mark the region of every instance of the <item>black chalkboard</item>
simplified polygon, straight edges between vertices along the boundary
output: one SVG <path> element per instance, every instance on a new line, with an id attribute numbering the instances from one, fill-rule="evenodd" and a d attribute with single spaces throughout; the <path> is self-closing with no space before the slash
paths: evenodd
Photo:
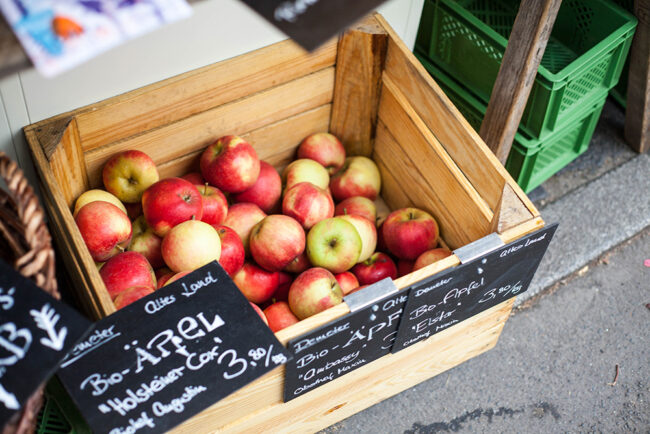
<path id="1" fill-rule="evenodd" d="M 0 260 L 0 429 L 15 412 L 21 408 L 27 398 L 35 391 L 38 386 L 52 375 L 67 352 L 90 329 L 91 323 L 77 312 L 53 298 L 35 285 L 32 281 L 25 278 L 6 263 Z"/>
<path id="2" fill-rule="evenodd" d="M 359 309 L 289 342 L 288 348 L 294 358 L 287 364 L 285 378 L 284 401 L 289 401 L 371 362 L 390 352 L 396 333 L 402 311 L 408 297 L 406 291 L 398 291 L 391 279 L 387 278 L 347 297 L 346 301 L 353 310 L 355 306 L 355 299 L 361 301 Z"/>
<path id="3" fill-rule="evenodd" d="M 213 262 L 175 282 L 99 321 L 86 339 L 76 346 L 62 364 L 58 375 L 95 433 L 124 432 L 163 432 L 175 426 L 276 367 L 286 362 L 289 355 L 218 263 Z"/>
<path id="4" fill-rule="evenodd" d="M 387 0 L 250 0 L 241 0 L 286 34 L 303 47 L 309 50 L 314 49 L 373 10 Z"/>
<path id="5" fill-rule="evenodd" d="M 396 352 L 425 339 L 506 300 L 526 291 L 558 225 L 553 224 L 469 262 L 437 274 L 412 286 L 392 352 Z"/>

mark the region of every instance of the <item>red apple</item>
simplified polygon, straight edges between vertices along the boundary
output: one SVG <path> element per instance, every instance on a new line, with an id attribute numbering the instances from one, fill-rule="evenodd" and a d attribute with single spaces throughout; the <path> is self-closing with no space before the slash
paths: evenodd
<path id="1" fill-rule="evenodd" d="M 245 251 L 241 240 L 236 232 L 229 227 L 222 225 L 212 225 L 216 229 L 221 241 L 221 255 L 219 261 L 220 264 L 228 274 L 232 278 L 235 273 L 243 266 L 245 259 Z"/>
<path id="2" fill-rule="evenodd" d="M 117 295 L 113 300 L 116 309 L 118 310 L 154 292 L 151 288 L 147 287 L 139 286 L 135 286 L 126 289 Z"/>
<path id="3" fill-rule="evenodd" d="M 125 203 L 124 205 L 127 211 L 127 214 L 130 220 L 132 221 L 136 219 L 143 214 L 142 209 L 142 204 L 143 203 L 140 202 L 136 203 Z"/>
<path id="4" fill-rule="evenodd" d="M 157 270 L 155 270 L 155 273 L 157 281 L 157 289 L 158 289 L 164 286 L 167 282 L 170 279 L 176 274 L 168 268 L 164 267 Z"/>
<path id="5" fill-rule="evenodd" d="M 334 204 L 332 198 L 326 191 L 309 182 L 303 182 L 294 185 L 285 191 L 285 193 L 282 204 L 282 210 L 283 214 L 292 217 L 298 221 L 306 231 L 317 223 L 322 220 L 333 217 L 334 213 Z"/>
<path id="6" fill-rule="evenodd" d="M 163 239 L 161 249 L 163 258 L 168 267 L 175 272 L 191 271 L 201 267 L 213 261 L 218 261 L 221 253 L 221 244 L 219 235 L 214 227 L 204 222 L 195 220 L 190 220 L 181 223 L 173 227 Z"/>
<path id="7" fill-rule="evenodd" d="M 348 198 L 356 196 L 364 196 L 374 201 L 380 192 L 381 184 L 381 178 L 378 168 L 372 160 L 366 157 L 360 156 L 346 158 L 345 164 L 337 173 L 332 176 L 330 183 L 330 187 L 332 194 L 336 201 L 341 201 Z"/>
<path id="8" fill-rule="evenodd" d="M 312 266 L 307 256 L 306 252 L 303 253 L 296 257 L 290 264 L 283 270 L 287 272 L 299 274 L 306 270 Z"/>
<path id="9" fill-rule="evenodd" d="M 142 197 L 142 206 L 145 219 L 156 235 L 163 237 L 177 224 L 193 219 L 198 220 L 202 219 L 202 197 L 194 185 L 180 178 L 167 178 L 154 184 L 145 191 Z"/>
<path id="10" fill-rule="evenodd" d="M 338 139 L 334 135 L 327 133 L 317 133 L 309 136 L 302 141 L 298 148 L 297 157 L 300 159 L 311 159 L 316 161 L 326 168 L 330 176 L 338 171 L 344 164 L 346 155 L 344 147 Z"/>
<path id="11" fill-rule="evenodd" d="M 82 207 L 75 218 L 76 223 L 87 247 L 93 259 L 98 262 L 103 262 L 114 256 L 125 249 L 128 245 L 130 241 L 132 232 L 132 226 L 126 214 L 116 206 L 108 202 L 100 201 L 94 201 Z"/>
<path id="12" fill-rule="evenodd" d="M 375 252 L 377 243 L 377 232 L 374 223 L 367 219 L 361 216 L 352 214 L 353 215 L 346 215 L 336 217 L 351 223 L 357 229 L 362 241 L 362 250 L 359 257 L 358 262 L 362 262 L 369 258 Z"/>
<path id="13" fill-rule="evenodd" d="M 94 190 L 89 190 L 81 194 L 76 200 L 74 209 L 73 213 L 73 217 L 77 216 L 79 210 L 85 205 L 92 202 L 97 201 L 103 201 L 111 203 L 116 206 L 120 209 L 126 214 L 127 210 L 124 205 L 117 197 L 106 191 L 99 189 L 92 189 Z"/>
<path id="14" fill-rule="evenodd" d="M 418 270 L 437 261 L 445 258 L 452 255 L 451 251 L 443 247 L 439 248 L 428 250 L 423 253 L 416 259 L 413 269 L 413 271 Z"/>
<path id="15" fill-rule="evenodd" d="M 156 235 L 146 222 L 143 216 L 139 216 L 132 224 L 133 231 L 132 234 L 132 238 L 127 250 L 141 253 L 149 262 L 154 269 L 160 268 L 164 265 L 161 250 L 162 239 Z"/>
<path id="16" fill-rule="evenodd" d="M 278 286 L 276 290 L 271 297 L 270 301 L 274 302 L 279 301 L 288 301 L 288 293 L 291 285 L 294 279 L 293 275 L 283 272 L 278 272 Z"/>
<path id="17" fill-rule="evenodd" d="M 194 185 L 204 185 L 206 182 L 201 173 L 197 172 L 191 172 L 179 177 L 188 181 Z"/>
<path id="18" fill-rule="evenodd" d="M 146 287 L 152 290 L 156 289 L 157 285 L 155 274 L 151 266 L 144 256 L 136 252 L 123 252 L 113 257 L 106 262 L 99 272 L 111 298 L 115 298 L 120 293 L 130 287 Z"/>
<path id="19" fill-rule="evenodd" d="M 239 203 L 231 206 L 229 210 L 223 225 L 227 226 L 234 230 L 239 235 L 247 255 L 249 252 L 249 238 L 252 228 L 264 218 L 267 216 L 257 205 L 250 203 Z"/>
<path id="20" fill-rule="evenodd" d="M 334 215 L 338 216 L 341 215 L 358 215 L 363 217 L 375 224 L 376 222 L 377 214 L 376 207 L 373 201 L 363 196 L 356 196 L 345 199 L 336 206 Z"/>
<path id="21" fill-rule="evenodd" d="M 379 251 L 388 252 L 389 250 L 385 242 L 382 229 L 383 227 L 383 222 L 381 222 L 381 223 L 377 225 L 377 232 L 378 236 L 377 241 L 377 245 L 376 250 Z"/>
<path id="22" fill-rule="evenodd" d="M 269 323 L 264 313 L 260 307 L 255 304 L 251 302 L 249 302 L 251 306 L 260 317 L 267 326 L 269 325 Z"/>
<path id="23" fill-rule="evenodd" d="M 397 267 L 391 258 L 386 254 L 381 252 L 377 252 L 364 262 L 360 262 L 351 269 L 361 285 L 369 285 L 388 277 L 395 280 L 397 277 Z"/>
<path id="24" fill-rule="evenodd" d="M 195 185 L 202 197 L 202 214 L 201 221 L 202 221 L 211 225 L 218 225 L 222 224 L 226 217 L 228 212 L 228 203 L 226 198 L 220 190 L 214 187 L 205 184 L 203 185 Z"/>
<path id="25" fill-rule="evenodd" d="M 114 195 L 123 202 L 128 203 L 136 203 L 140 201 L 143 193 L 146 189 L 159 180 L 159 175 L 154 162 L 148 155 L 140 151 L 134 150 L 128 150 L 119 153 L 111 157 L 104 166 L 102 173 L 102 178 L 106 190 Z"/>
<path id="26" fill-rule="evenodd" d="M 382 230 L 385 242 L 390 252 L 399 258 L 403 259 L 414 260 L 421 254 L 426 251 L 436 247 L 439 233 L 438 225 L 434 218 L 425 211 L 415 208 L 404 208 L 392 212 L 383 223 Z"/>
<path id="27" fill-rule="evenodd" d="M 285 192 L 294 185 L 303 182 L 310 182 L 318 187 L 322 189 L 327 189 L 329 184 L 329 175 L 326 169 L 319 163 L 310 159 L 298 159 L 289 164 L 284 170 L 282 174 L 282 180 L 285 188 Z"/>
<path id="28" fill-rule="evenodd" d="M 240 193 L 252 187 L 257 180 L 260 172 L 260 162 L 256 152 L 250 144 L 240 137 L 231 135 L 219 138 L 202 153 L 200 160 L 201 173 L 208 182 L 223 191 L 231 193 Z"/>
<path id="29" fill-rule="evenodd" d="M 357 230 L 353 224 L 343 219 L 339 216 L 321 221 L 314 226 L 308 233 L 306 251 L 311 264 L 317 267 L 322 267 L 334 273 L 340 273 L 349 269 L 357 263 L 362 250 L 362 240 Z"/>
<path id="30" fill-rule="evenodd" d="M 261 267 L 269 271 L 280 271 L 290 264 L 293 260 L 303 252 L 305 248 L 305 232 L 299 223 L 294 219 L 288 216 L 282 215 L 271 215 L 266 217 L 252 228 L 249 238 L 250 251 L 253 258 Z"/>
<path id="31" fill-rule="evenodd" d="M 317 267 L 311 268 L 302 273 L 295 279 L 290 288 L 288 298 L 288 302 L 292 312 L 301 320 L 309 317 L 332 307 L 342 302 L 343 294 L 341 289 L 333 274 L 324 268 Z"/>
<path id="32" fill-rule="evenodd" d="M 268 324 L 270 328 L 274 333 L 299 322 L 298 318 L 294 315 L 286 301 L 278 301 L 268 307 L 263 311 L 268 321 Z"/>
<path id="33" fill-rule="evenodd" d="M 356 277 L 352 272 L 347 271 L 342 273 L 336 274 L 335 277 L 341 288 L 344 296 L 348 294 L 353 290 L 359 286 L 359 283 Z"/>
<path id="34" fill-rule="evenodd" d="M 248 300 L 254 303 L 262 303 L 269 299 L 277 289 L 279 282 L 279 277 L 280 273 L 276 272 L 269 272 L 256 265 L 249 262 L 245 262 L 242 268 L 233 276 L 233 280 L 236 285 Z"/>
<path id="35" fill-rule="evenodd" d="M 415 270 L 413 268 L 414 266 L 414 261 L 407 260 L 403 259 L 399 259 L 397 263 L 398 278 L 399 277 L 401 277 L 408 274 Z"/>
<path id="36" fill-rule="evenodd" d="M 259 206 L 264 212 L 269 213 L 273 212 L 278 204 L 282 193 L 282 182 L 280 176 L 274 167 L 261 160 L 259 177 L 253 186 L 242 192 L 232 196 L 235 202 L 244 202 L 253 203 Z"/>
<path id="37" fill-rule="evenodd" d="M 191 273 L 193 271 L 183 271 L 185 272 L 180 272 L 173 275 L 169 278 L 167 280 L 162 286 L 167 286 L 173 283 Z"/>

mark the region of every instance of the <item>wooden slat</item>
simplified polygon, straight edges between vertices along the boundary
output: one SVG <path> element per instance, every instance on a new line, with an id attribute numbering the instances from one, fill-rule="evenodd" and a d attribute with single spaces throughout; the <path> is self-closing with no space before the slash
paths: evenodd
<path id="1" fill-rule="evenodd" d="M 385 59 L 387 43 L 387 34 L 374 17 L 370 16 L 340 37 L 338 48 L 336 79 L 330 132 L 340 138 L 346 149 L 347 155 L 361 155 L 369 157 L 371 154 L 375 131 L 382 71 Z"/>
<path id="2" fill-rule="evenodd" d="M 496 232 L 500 234 L 506 230 L 535 217 L 530 212 L 523 204 L 512 188 L 509 184 L 505 184 L 502 195 L 497 209 L 490 225 L 490 232 Z"/>
<path id="3" fill-rule="evenodd" d="M 111 99 L 109 104 L 104 105 L 80 115 L 78 119 L 80 135 L 86 151 L 126 138 L 135 134 L 168 124 L 281 84 L 289 82 L 301 77 L 334 65 L 336 53 L 336 43 L 330 42 L 313 53 L 307 55 L 301 48 L 291 41 L 284 41 L 227 61 L 217 63 L 164 81 L 157 85 L 148 86 L 143 90 Z"/>
<path id="4" fill-rule="evenodd" d="M 159 165 L 196 151 L 201 150 L 218 137 L 229 134 L 241 135 L 291 116 L 307 111 L 331 102 L 332 98 L 335 68 L 331 67 L 315 73 L 276 87 L 173 123 L 134 137 L 89 151 L 85 155 L 88 173 L 93 185 L 97 185 L 102 166 L 114 153 L 129 149 L 137 149 L 146 153 Z M 283 150 L 281 145 L 276 151 Z"/>

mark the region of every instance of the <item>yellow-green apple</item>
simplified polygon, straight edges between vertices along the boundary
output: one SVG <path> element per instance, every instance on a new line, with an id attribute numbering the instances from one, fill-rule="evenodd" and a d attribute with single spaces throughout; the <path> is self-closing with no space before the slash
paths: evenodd
<path id="1" fill-rule="evenodd" d="M 145 219 L 156 235 L 163 237 L 175 226 L 190 219 L 201 220 L 202 216 L 202 197 L 196 187 L 188 181 L 178 178 L 168 178 L 157 182 L 147 189 L 142 196 L 142 206 Z"/>
<path id="2" fill-rule="evenodd" d="M 282 203 L 282 210 L 283 214 L 292 217 L 298 221 L 306 231 L 322 220 L 333 217 L 334 213 L 334 204 L 332 198 L 326 190 L 322 189 L 311 183 L 307 182 L 302 182 L 292 186 L 286 190 Z"/>
<path id="3" fill-rule="evenodd" d="M 97 201 L 86 204 L 78 212 L 75 220 L 84 241 L 93 259 L 98 262 L 103 262 L 125 250 L 130 241 L 132 232 L 132 225 L 127 215 L 120 209 L 111 203 L 102 201 Z"/>
<path id="4" fill-rule="evenodd" d="M 102 173 L 103 183 L 107 191 L 111 193 L 123 202 L 128 203 L 136 203 L 140 201 L 143 193 L 146 189 L 159 180 L 159 175 L 154 162 L 147 154 L 137 150 L 129 150 L 118 153 L 112 156 L 104 166 Z"/>
<path id="5" fill-rule="evenodd" d="M 319 163 L 310 159 L 298 159 L 289 164 L 284 170 L 282 174 L 282 179 L 285 191 L 285 192 L 294 185 L 303 182 L 309 182 L 317 186 L 322 189 L 327 189 L 329 184 L 329 175 L 326 169 Z"/>
<path id="6" fill-rule="evenodd" d="M 163 258 L 166 264 L 174 272 L 191 271 L 201 267 L 213 261 L 219 261 L 221 252 L 221 244 L 219 235 L 214 227 L 204 222 L 195 220 L 190 220 L 181 223 L 172 228 L 169 232 L 163 239 L 161 248 Z"/>
<path id="7" fill-rule="evenodd" d="M 168 279 L 167 280 L 162 286 L 167 286 L 186 276 L 192 272 L 193 271 L 183 271 L 185 272 L 180 272 L 173 275 Z"/>
<path id="8" fill-rule="evenodd" d="M 218 225 L 222 224 L 226 217 L 228 212 L 228 203 L 224 194 L 217 188 L 206 184 L 202 185 L 195 185 L 202 197 L 202 214 L 201 221 L 202 221 L 211 225 Z"/>
<path id="9" fill-rule="evenodd" d="M 305 233 L 301 225 L 294 218 L 284 215 L 271 215 L 266 217 L 256 224 L 251 231 L 249 238 L 249 244 L 251 255 L 257 264 L 268 271 L 279 271 L 283 269 L 305 250 Z"/>
<path id="10" fill-rule="evenodd" d="M 227 226 L 234 230 L 239 235 L 245 250 L 246 254 L 249 254 L 249 238 L 252 228 L 264 218 L 268 215 L 256 205 L 251 203 L 237 203 L 230 207 L 223 225 Z"/>
<path id="11" fill-rule="evenodd" d="M 142 202 L 137 202 L 139 203 L 125 203 L 124 205 L 126 209 L 127 213 L 128 216 L 131 221 L 135 220 L 136 218 L 143 214 L 142 211 Z"/>
<path id="12" fill-rule="evenodd" d="M 346 155 L 345 150 L 338 138 L 331 134 L 327 133 L 317 133 L 309 136 L 304 139 L 299 146 L 297 156 L 300 159 L 308 158 L 318 162 L 327 169 L 330 176 L 338 171 L 344 164 Z"/>
<path id="13" fill-rule="evenodd" d="M 118 310 L 154 292 L 151 288 L 142 286 L 133 286 L 135 287 L 130 287 L 125 290 L 117 295 L 113 300 L 116 309 Z"/>
<path id="14" fill-rule="evenodd" d="M 93 189 L 85 192 L 80 195 L 76 200 L 74 209 L 73 213 L 73 217 L 75 217 L 80 209 L 85 205 L 91 202 L 98 201 L 103 201 L 111 203 L 116 206 L 120 209 L 126 214 L 127 210 L 124 205 L 117 197 L 110 193 L 106 191 L 99 189 Z"/>
<path id="15" fill-rule="evenodd" d="M 282 193 L 282 182 L 280 176 L 274 167 L 264 161 L 260 161 L 260 172 L 257 180 L 253 186 L 243 192 L 231 195 L 235 202 L 246 202 L 253 203 L 259 206 L 264 212 L 269 213 L 273 212 L 278 204 Z"/>
<path id="16" fill-rule="evenodd" d="M 403 259 L 399 259 L 397 263 L 398 278 L 399 277 L 401 277 L 411 273 L 414 269 L 413 270 L 414 265 L 414 261 Z"/>
<path id="17" fill-rule="evenodd" d="M 241 193 L 254 185 L 260 173 L 260 161 L 254 148 L 241 137 L 230 135 L 219 138 L 206 148 L 200 157 L 200 167 L 203 177 L 211 184 L 225 192 L 232 193 Z"/>
<path id="18" fill-rule="evenodd" d="M 194 185 L 204 185 L 206 182 L 201 173 L 197 172 L 190 172 L 182 176 L 179 177 L 183 179 L 184 179 L 188 181 Z"/>
<path id="19" fill-rule="evenodd" d="M 356 196 L 361 196 L 366 197 L 372 200 L 376 200 L 381 188 L 381 179 L 379 171 L 376 165 L 371 159 L 361 156 L 347 157 L 345 163 L 339 171 L 332 176 L 330 183 L 330 189 L 333 196 L 336 201 L 341 201 L 348 198 Z"/>
<path id="20" fill-rule="evenodd" d="M 373 201 L 363 196 L 355 196 L 343 200 L 338 204 L 336 206 L 334 216 L 345 215 L 358 215 L 363 217 L 375 224 L 376 222 L 377 214 L 376 207 Z"/>
<path id="21" fill-rule="evenodd" d="M 312 266 L 307 256 L 306 251 L 295 258 L 284 270 L 286 272 L 299 274 Z"/>
<path id="22" fill-rule="evenodd" d="M 133 287 L 147 287 L 152 291 L 156 289 L 157 285 L 155 274 L 151 266 L 144 256 L 136 252 L 124 252 L 115 256 L 107 261 L 100 271 L 100 275 L 108 291 L 109 295 L 112 299 L 128 288 Z"/>
<path id="23" fill-rule="evenodd" d="M 357 230 L 353 224 L 339 217 L 335 217 L 329 219 L 323 220 L 311 228 L 307 236 L 307 243 L 306 247 L 307 255 L 311 263 L 316 267 L 320 267 L 325 268 L 333 273 L 340 273 L 349 269 L 358 262 L 362 249 L 362 240 Z"/>
<path id="24" fill-rule="evenodd" d="M 261 308 L 254 303 L 250 302 L 249 302 L 251 306 L 260 317 L 267 326 L 269 325 L 268 321 L 266 317 Z"/>
<path id="25" fill-rule="evenodd" d="M 359 263 L 354 266 L 352 270 L 361 285 L 369 285 L 388 277 L 395 280 L 397 277 L 397 267 L 391 258 L 386 254 L 378 251 L 365 261 Z"/>
<path id="26" fill-rule="evenodd" d="M 451 251 L 443 247 L 437 248 L 426 251 L 419 255 L 414 264 L 413 271 L 418 270 L 428 265 L 452 255 Z"/>
<path id="27" fill-rule="evenodd" d="M 168 280 L 173 277 L 176 273 L 175 273 L 168 268 L 167 267 L 163 267 L 156 270 L 155 269 L 155 274 L 157 282 L 157 289 L 158 289 L 165 285 Z"/>
<path id="28" fill-rule="evenodd" d="M 315 267 L 309 269 L 302 273 L 295 279 L 290 288 L 288 297 L 288 301 L 291 311 L 301 320 L 309 317 L 332 307 L 342 302 L 343 294 L 341 289 L 333 274 L 329 271 L 320 267 Z"/>
<path id="29" fill-rule="evenodd" d="M 267 307 L 264 311 L 263 311 L 268 321 L 269 328 L 275 333 L 281 330 L 299 322 L 298 318 L 294 315 L 286 301 L 278 301 Z"/>
<path id="30" fill-rule="evenodd" d="M 132 224 L 133 231 L 132 234 L 132 238 L 127 250 L 137 252 L 143 255 L 149 262 L 152 267 L 156 269 L 164 266 L 164 263 L 161 252 L 161 247 L 162 239 L 156 235 L 146 222 L 143 216 L 139 216 Z"/>
<path id="31" fill-rule="evenodd" d="M 224 225 L 212 225 L 216 229 L 221 241 L 221 255 L 219 261 L 220 264 L 231 278 L 243 266 L 245 259 L 245 252 L 243 244 L 237 233 L 229 227 Z"/>
<path id="32" fill-rule="evenodd" d="M 359 282 L 355 275 L 349 271 L 344 272 L 336 274 L 335 277 L 341 288 L 344 296 L 348 294 L 353 290 L 359 286 Z"/>
<path id="33" fill-rule="evenodd" d="M 248 300 L 254 303 L 263 303 L 271 297 L 278 287 L 280 272 L 269 272 L 254 264 L 249 262 L 245 262 L 241 269 L 233 276 L 233 280 L 236 285 Z"/>
<path id="34" fill-rule="evenodd" d="M 394 211 L 387 217 L 382 226 L 382 231 L 385 243 L 391 253 L 401 259 L 415 260 L 419 255 L 428 250 L 435 248 L 437 244 L 439 231 L 437 222 L 432 216 L 425 211 L 415 208 L 402 208 Z"/>
<path id="35" fill-rule="evenodd" d="M 357 262 L 362 262 L 368 259 L 375 251 L 377 243 L 377 232 L 374 223 L 367 219 L 361 216 L 352 214 L 353 215 L 348 215 L 338 216 L 337 218 L 347 221 L 353 225 L 358 232 L 362 242 L 362 249 Z"/>

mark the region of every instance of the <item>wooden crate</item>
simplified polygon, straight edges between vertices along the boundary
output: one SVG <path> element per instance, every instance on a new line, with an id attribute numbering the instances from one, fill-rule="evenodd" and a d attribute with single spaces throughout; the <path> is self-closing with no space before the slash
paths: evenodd
<path id="1" fill-rule="evenodd" d="M 538 211 L 381 16 L 375 15 L 312 54 L 306 54 L 289 40 L 139 89 L 26 127 L 25 132 L 40 178 L 55 237 L 80 299 L 89 313 L 99 319 L 115 309 L 71 215 L 71 206 L 81 192 L 101 185 L 101 167 L 114 152 L 137 148 L 153 157 L 163 177 L 181 175 L 197 167 L 198 154 L 215 138 L 229 133 L 243 136 L 254 145 L 260 157 L 280 169 L 291 160 L 301 139 L 311 133 L 329 130 L 343 139 L 349 153 L 372 156 L 382 174 L 382 198 L 390 210 L 412 205 L 426 210 L 438 219 L 443 240 L 453 250 L 497 230 L 506 244 L 544 226 Z M 236 431 L 313 431 L 329 425 L 494 347 L 514 303 L 511 299 L 396 354 L 390 354 L 287 403 L 282 403 L 284 368 L 278 368 L 179 426 L 177 432 Z M 276 334 L 283 343 L 349 312 L 345 302 Z M 394 281 L 402 289 L 435 273 L 460 263 L 454 255 Z"/>

